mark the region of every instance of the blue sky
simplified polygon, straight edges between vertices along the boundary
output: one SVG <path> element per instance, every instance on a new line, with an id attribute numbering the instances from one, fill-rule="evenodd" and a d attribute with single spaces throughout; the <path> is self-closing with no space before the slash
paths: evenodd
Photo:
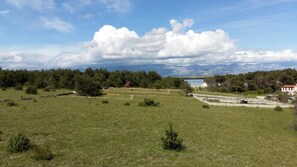
<path id="1" fill-rule="evenodd" d="M 297 0 L 224 0 L 220 1 L 208 0 L 157 0 L 17 0 L 1 0 L 0 7 L 0 66 L 7 68 L 48 68 L 82 66 L 87 66 L 93 64 L 177 64 L 181 65 L 198 64 L 241 62 L 246 63 L 253 63 L 261 61 L 267 61 L 278 62 L 284 59 L 297 62 L 297 9 Z M 98 35 L 94 37 L 96 31 Z"/>

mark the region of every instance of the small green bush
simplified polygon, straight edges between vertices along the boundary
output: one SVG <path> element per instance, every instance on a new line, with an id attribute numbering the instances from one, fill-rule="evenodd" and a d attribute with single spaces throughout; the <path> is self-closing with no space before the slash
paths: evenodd
<path id="1" fill-rule="evenodd" d="M 202 107 L 202 108 L 207 109 L 211 108 L 209 106 L 209 105 L 204 104 Z"/>
<path id="2" fill-rule="evenodd" d="M 9 139 L 7 147 L 7 151 L 12 153 L 23 152 L 29 150 L 31 148 L 31 144 L 29 139 L 24 135 L 21 133 L 18 134 L 14 136 Z"/>
<path id="3" fill-rule="evenodd" d="M 104 104 L 108 104 L 110 102 L 107 100 L 103 100 L 102 103 Z"/>
<path id="4" fill-rule="evenodd" d="M 21 84 L 17 84 L 15 87 L 15 90 L 23 90 L 23 86 Z"/>
<path id="5" fill-rule="evenodd" d="M 142 101 L 144 102 L 139 102 L 139 106 L 157 106 L 161 103 L 157 102 L 156 102 L 152 99 L 148 99 L 146 98 Z"/>
<path id="6" fill-rule="evenodd" d="M 6 100 L 6 105 L 9 106 L 17 106 L 18 104 L 12 100 L 8 100 L 7 102 Z"/>
<path id="7" fill-rule="evenodd" d="M 124 105 L 125 106 L 130 106 L 130 103 L 129 102 L 125 102 Z"/>
<path id="8" fill-rule="evenodd" d="M 42 147 L 35 145 L 33 148 L 33 156 L 32 154 L 31 158 L 38 161 L 42 160 L 46 160 L 50 161 L 49 160 L 53 159 L 54 155 L 50 150 L 48 147 Z"/>
<path id="9" fill-rule="evenodd" d="M 184 141 L 180 138 L 178 138 L 178 133 L 174 131 L 172 127 L 172 123 L 170 123 L 169 126 L 169 130 L 167 129 L 165 130 L 166 134 L 166 136 L 161 138 L 162 143 L 162 147 L 167 150 L 171 150 L 180 151 L 185 149 L 186 147 L 182 144 L 183 142 Z"/>
<path id="10" fill-rule="evenodd" d="M 277 105 L 274 109 L 274 111 L 283 111 L 282 107 L 278 106 Z"/>
<path id="11" fill-rule="evenodd" d="M 29 94 L 37 94 L 37 87 L 33 85 L 29 85 L 26 90 L 26 93 Z"/>

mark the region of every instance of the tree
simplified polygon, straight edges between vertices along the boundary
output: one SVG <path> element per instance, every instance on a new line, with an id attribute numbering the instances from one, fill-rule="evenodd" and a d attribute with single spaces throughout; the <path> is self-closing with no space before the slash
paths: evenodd
<path id="1" fill-rule="evenodd" d="M 99 96 L 103 94 L 100 92 L 101 88 L 99 84 L 89 77 L 83 77 L 81 76 L 76 78 L 76 84 L 75 89 L 78 94 L 84 96 Z"/>
<path id="2" fill-rule="evenodd" d="M 169 129 L 166 129 L 166 136 L 161 138 L 163 148 L 166 149 L 171 150 L 180 151 L 186 148 L 183 144 L 183 140 L 182 139 L 178 137 L 178 133 L 174 131 L 172 127 L 172 123 L 169 124 Z"/>
<path id="3" fill-rule="evenodd" d="M 184 82 L 180 85 L 180 89 L 187 95 L 193 92 L 193 88 L 188 84 L 190 83 Z"/>

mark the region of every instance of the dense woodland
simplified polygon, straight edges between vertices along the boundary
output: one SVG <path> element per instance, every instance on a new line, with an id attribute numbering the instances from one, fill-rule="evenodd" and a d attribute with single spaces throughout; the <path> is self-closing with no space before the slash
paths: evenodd
<path id="1" fill-rule="evenodd" d="M 297 71 L 293 69 L 287 69 L 283 70 L 280 70 L 264 72 L 265 71 L 252 72 L 243 74 L 235 75 L 228 75 L 222 76 L 216 75 L 216 76 L 205 79 L 205 82 L 209 85 L 209 89 L 214 91 L 227 92 L 237 92 L 256 91 L 259 93 L 273 93 L 279 91 L 282 85 L 292 84 L 296 84 L 297 78 Z"/>
<path id="2" fill-rule="evenodd" d="M 189 89 L 189 84 L 183 80 L 178 78 L 166 77 L 162 77 L 154 71 L 145 72 L 145 71 L 134 72 L 128 71 L 114 71 L 110 72 L 105 69 L 96 69 L 88 68 L 83 72 L 79 70 L 63 69 L 39 70 L 30 71 L 26 70 L 4 70 L 0 68 L 0 88 L 6 88 L 20 86 L 34 85 L 39 88 L 43 88 L 60 89 L 58 88 L 74 89 L 78 87 L 81 89 L 86 88 L 86 87 L 91 89 L 96 88 L 96 89 L 112 87 L 123 87 L 130 80 L 130 87 L 155 88 L 159 89 L 163 88 L 184 89 Z"/>

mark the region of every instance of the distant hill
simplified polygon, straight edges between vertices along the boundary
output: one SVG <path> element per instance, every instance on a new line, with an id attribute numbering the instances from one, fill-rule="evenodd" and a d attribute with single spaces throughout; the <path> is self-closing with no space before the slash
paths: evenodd
<path id="1" fill-rule="evenodd" d="M 190 65 L 186 66 L 174 65 L 152 64 L 153 65 L 94 65 L 90 67 L 95 68 L 105 68 L 110 71 L 121 70 L 138 71 L 142 70 L 146 71 L 150 71 L 154 70 L 163 76 L 203 76 L 214 75 L 235 74 L 244 73 L 258 71 L 266 71 L 286 69 L 288 68 L 297 69 L 297 64 L 292 62 L 285 62 L 281 63 L 236 63 L 224 64 L 202 65 Z M 86 68 L 79 67 L 79 69 L 83 70 Z"/>

